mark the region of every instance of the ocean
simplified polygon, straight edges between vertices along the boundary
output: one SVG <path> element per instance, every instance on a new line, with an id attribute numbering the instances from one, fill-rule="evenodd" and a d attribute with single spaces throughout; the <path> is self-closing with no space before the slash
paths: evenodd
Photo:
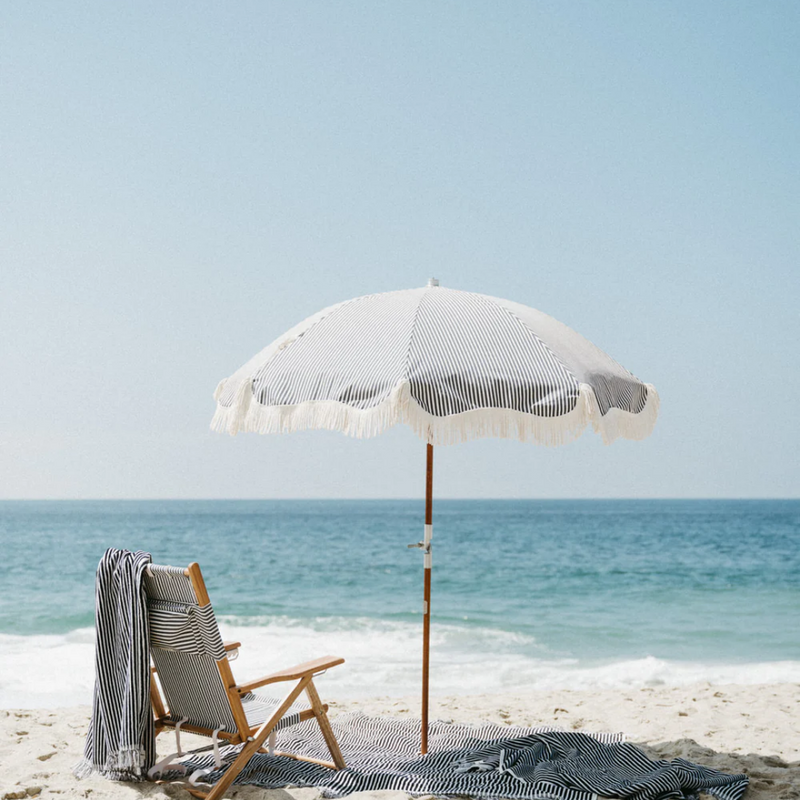
<path id="1" fill-rule="evenodd" d="M 800 682 L 800 500 L 694 500 L 500 501 L 436 500 L 434 508 L 431 693 L 436 695 L 567 688 L 582 689 L 693 683 Z M 0 501 L 0 707 L 71 705 L 90 702 L 93 679 L 94 570 L 107 546 L 150 551 L 157 563 L 200 563 L 225 638 L 244 642 L 234 673 L 243 680 L 329 652 L 346 657 L 347 663 L 324 677 L 327 697 L 400 696 L 419 692 L 422 606 L 422 556 L 406 546 L 422 537 L 423 501 Z"/>

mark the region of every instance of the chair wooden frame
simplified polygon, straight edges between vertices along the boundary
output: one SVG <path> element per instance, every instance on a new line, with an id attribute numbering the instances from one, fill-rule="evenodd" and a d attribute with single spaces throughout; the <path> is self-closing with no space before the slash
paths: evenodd
<path id="1" fill-rule="evenodd" d="M 267 752 L 263 746 L 282 718 L 304 691 L 311 707 L 299 714 L 301 721 L 316 718 L 332 758 L 330 762 L 278 751 L 273 754 L 310 762 L 336 770 L 345 768 L 345 762 L 327 716 L 328 705 L 322 703 L 313 681 L 314 677 L 330 668 L 345 663 L 342 657 L 326 656 L 240 684 L 236 683 L 227 657 L 216 662 L 220 677 L 226 690 L 232 715 L 238 729 L 236 733 L 220 731 L 218 735 L 230 744 L 244 744 L 242 751 L 208 793 L 193 786 L 184 786 L 193 796 L 210 800 L 219 800 L 252 757 L 259 752 Z M 259 687 L 282 682 L 294 682 L 293 686 L 270 717 L 260 726 L 249 726 L 241 698 Z M 151 683 L 150 694 L 155 720 L 155 734 L 176 728 L 176 721 L 171 719 L 156 679 L 158 674 L 155 667 L 151 667 Z M 184 572 L 191 582 L 199 607 L 209 605 L 210 601 L 199 565 L 193 562 Z M 180 726 L 180 730 L 211 737 L 214 730 L 185 723 Z M 239 649 L 240 642 L 224 643 L 226 653 Z"/>

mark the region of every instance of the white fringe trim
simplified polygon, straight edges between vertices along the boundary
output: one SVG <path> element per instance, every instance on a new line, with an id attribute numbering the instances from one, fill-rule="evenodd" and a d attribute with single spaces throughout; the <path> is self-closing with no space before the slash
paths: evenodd
<path id="1" fill-rule="evenodd" d="M 77 779 L 84 779 L 95 773 L 110 780 L 121 781 L 135 781 L 144 780 L 143 769 L 145 761 L 145 751 L 143 747 L 134 744 L 109 754 L 105 764 L 101 765 L 93 763 L 84 756 L 73 768 L 73 773 Z"/>
<path id="2" fill-rule="evenodd" d="M 646 384 L 647 394 L 645 405 L 641 411 L 635 414 L 616 408 L 611 408 L 603 417 L 599 413 L 593 391 L 590 386 L 586 387 L 591 394 L 593 408 L 591 419 L 594 431 L 601 435 L 604 443 L 608 445 L 619 438 L 631 440 L 641 440 L 649 436 L 655 425 L 658 416 L 660 405 L 660 398 L 653 384 Z"/>
<path id="3" fill-rule="evenodd" d="M 581 384 L 578 401 L 573 411 L 557 417 L 546 417 L 505 409 L 479 409 L 444 417 L 433 416 L 424 411 L 411 396 L 408 382 L 400 382 L 387 399 L 373 409 L 362 410 L 334 401 L 311 401 L 291 406 L 263 406 L 253 399 L 252 380 L 248 378 L 240 383 L 233 403 L 229 406 L 218 404 L 211 425 L 212 430 L 236 435 L 240 431 L 266 434 L 318 429 L 338 431 L 355 438 L 371 438 L 401 422 L 406 423 L 422 440 L 437 446 L 459 443 L 485 437 L 507 438 L 550 446 L 565 444 L 579 438 L 590 421 L 608 445 L 617 438 L 643 439 L 651 432 L 658 413 L 658 395 L 649 383 L 647 401 L 642 413 L 634 414 L 614 409 L 601 418 L 593 390 L 588 384 Z M 218 401 L 223 389 L 223 381 L 214 394 Z"/>
<path id="4" fill-rule="evenodd" d="M 89 777 L 93 772 L 98 771 L 98 768 L 89 760 L 84 756 L 73 768 L 73 774 L 77 779 L 81 780 Z"/>

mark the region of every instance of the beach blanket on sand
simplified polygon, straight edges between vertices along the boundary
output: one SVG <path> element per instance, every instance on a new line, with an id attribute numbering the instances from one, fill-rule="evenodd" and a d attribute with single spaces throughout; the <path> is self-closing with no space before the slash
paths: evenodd
<path id="1" fill-rule="evenodd" d="M 150 658 L 147 608 L 142 576 L 152 557 L 147 553 L 108 549 L 98 565 L 96 580 L 96 669 L 92 714 L 83 758 L 73 771 L 80 779 L 95 771 L 112 780 L 135 781 L 143 779 L 155 760 L 155 743 L 153 717 L 150 701 Z"/>
<path id="2" fill-rule="evenodd" d="M 653 761 L 633 745 L 622 742 L 622 734 L 593 734 L 492 725 L 472 726 L 435 722 L 430 725 L 428 755 L 418 755 L 420 721 L 366 716 L 355 712 L 331 720 L 348 767 L 340 772 L 279 756 L 256 755 L 234 783 L 276 788 L 292 785 L 319 788 L 325 797 L 338 798 L 354 792 L 392 789 L 415 795 L 458 796 L 520 800 L 595 800 L 599 797 L 620 797 L 629 800 L 688 800 L 703 791 L 722 800 L 740 800 L 749 783 L 746 775 L 728 775 L 681 760 Z M 330 759 L 318 727 L 313 720 L 279 733 L 279 749 L 317 758 Z M 214 766 L 211 755 L 184 760 L 189 769 Z M 231 746 L 222 753 L 227 764 L 234 759 L 239 749 Z M 209 781 L 216 781 L 225 770 L 211 774 Z"/>

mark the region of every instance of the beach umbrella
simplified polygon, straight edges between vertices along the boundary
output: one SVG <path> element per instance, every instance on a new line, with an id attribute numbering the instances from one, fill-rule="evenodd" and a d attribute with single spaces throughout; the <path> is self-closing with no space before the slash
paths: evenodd
<path id="1" fill-rule="evenodd" d="M 217 405 L 211 428 L 234 435 L 239 432 L 284 433 L 310 429 L 336 430 L 354 437 L 372 437 L 403 421 L 426 443 L 426 503 L 423 541 L 416 544 L 424 555 L 421 752 L 427 753 L 429 648 L 431 603 L 433 460 L 434 446 L 449 445 L 483 437 L 499 437 L 555 446 L 574 441 L 590 424 L 608 444 L 618 438 L 641 439 L 651 434 L 660 403 L 654 386 L 645 384 L 585 338 L 543 312 L 511 301 L 442 287 L 432 278 L 426 287 L 367 295 L 328 307 L 284 333 L 216 387 Z"/>

